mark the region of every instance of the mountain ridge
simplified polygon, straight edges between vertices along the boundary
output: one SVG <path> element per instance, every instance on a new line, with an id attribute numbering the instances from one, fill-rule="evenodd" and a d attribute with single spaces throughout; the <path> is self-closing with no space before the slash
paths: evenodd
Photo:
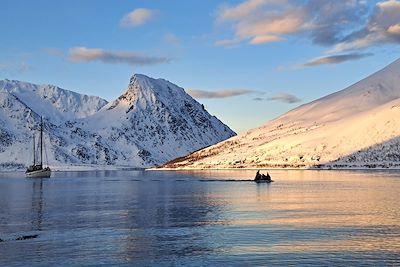
<path id="1" fill-rule="evenodd" d="M 400 168 L 400 152 L 381 152 L 387 154 L 377 155 L 379 150 L 388 151 L 385 147 L 397 147 L 400 143 L 400 109 L 394 107 L 400 106 L 400 58 L 381 70 L 354 84 L 342 90 L 300 106 L 257 128 L 195 153 L 174 161 L 163 166 L 169 168 L 265 168 L 273 167 L 282 168 L 331 168 L 335 166 L 354 168 L 362 168 L 370 166 L 377 166 L 395 168 Z M 374 147 L 374 153 L 365 152 L 370 147 Z M 396 162 L 385 158 L 396 158 Z M 363 151 L 364 158 L 358 155 Z M 378 157 L 380 161 L 373 160 Z"/>
<path id="2" fill-rule="evenodd" d="M 181 88 L 163 79 L 153 79 L 144 75 L 133 75 L 126 91 L 116 100 L 108 102 L 98 97 L 90 97 L 49 85 L 37 85 L 16 81 L 0 81 L 0 104 L 3 108 L 0 112 L 0 121 L 4 122 L 0 127 L 0 166 L 11 168 L 21 168 L 29 163 L 29 153 L 20 153 L 24 151 L 30 151 L 32 130 L 39 124 L 40 116 L 45 116 L 45 141 L 48 145 L 48 156 L 50 164 L 59 167 L 79 164 L 117 166 L 125 166 L 143 168 L 161 164 L 176 157 L 184 155 L 198 149 L 214 144 L 235 134 L 232 130 L 206 111 L 203 106 L 192 98 Z"/>
<path id="3" fill-rule="evenodd" d="M 19 99 L 32 109 L 45 116 L 52 117 L 53 121 L 61 122 L 65 120 L 85 117 L 95 113 L 108 102 L 100 97 L 81 94 L 52 85 L 48 84 L 39 85 L 15 80 L 0 80 L 0 91 L 6 91 Z"/>

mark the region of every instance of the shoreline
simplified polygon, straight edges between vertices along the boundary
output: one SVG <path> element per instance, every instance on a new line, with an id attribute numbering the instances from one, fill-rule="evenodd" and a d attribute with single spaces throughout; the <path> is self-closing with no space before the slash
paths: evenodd
<path id="1" fill-rule="evenodd" d="M 264 167 L 256 168 L 156 168 L 144 169 L 147 171 L 238 171 L 263 170 L 280 170 L 278 171 L 284 170 L 288 170 L 311 171 L 334 171 L 357 170 L 380 170 L 378 171 L 386 170 L 390 171 L 391 170 L 395 170 L 400 171 L 400 165 L 399 167 L 393 168 L 370 168 L 366 167 L 362 168 L 363 167 L 351 168 L 352 167 L 346 168 L 268 168 Z"/>
<path id="2" fill-rule="evenodd" d="M 174 171 L 178 172 L 191 171 L 254 171 L 258 170 L 281 171 L 285 170 L 292 171 L 367 171 L 400 171 L 400 166 L 392 167 L 346 167 L 334 168 L 330 167 L 318 168 L 313 167 L 309 168 L 298 168 L 294 167 L 280 168 L 265 167 L 231 168 L 192 168 L 188 167 L 178 168 L 165 168 L 157 167 L 143 168 L 127 166 L 113 166 L 79 165 L 57 166 L 53 166 L 49 165 L 53 172 L 81 172 L 104 171 L 167 171 L 171 172 Z M 25 172 L 25 168 L 18 168 L 14 169 L 10 168 L 11 169 L 6 169 L 0 170 L 0 173 Z"/>
<path id="3" fill-rule="evenodd" d="M 79 165 L 57 166 L 53 166 L 49 165 L 49 168 L 50 166 L 52 172 L 78 172 L 105 171 L 143 171 L 147 169 L 145 168 L 134 167 L 128 166 L 107 166 L 97 165 L 99 166 L 93 165 Z M 19 168 L 13 169 L 12 168 L 8 169 L 0 170 L 0 173 L 21 172 L 25 172 L 27 168 Z"/>

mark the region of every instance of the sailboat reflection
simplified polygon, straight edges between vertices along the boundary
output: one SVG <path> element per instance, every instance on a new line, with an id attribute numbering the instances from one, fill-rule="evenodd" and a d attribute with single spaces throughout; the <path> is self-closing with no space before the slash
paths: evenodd
<path id="1" fill-rule="evenodd" d="M 32 230 L 36 231 L 40 231 L 42 230 L 43 210 L 43 180 L 41 177 L 40 179 L 36 179 L 32 180 L 32 190 L 33 188 L 32 195 L 32 218 L 31 220 Z"/>

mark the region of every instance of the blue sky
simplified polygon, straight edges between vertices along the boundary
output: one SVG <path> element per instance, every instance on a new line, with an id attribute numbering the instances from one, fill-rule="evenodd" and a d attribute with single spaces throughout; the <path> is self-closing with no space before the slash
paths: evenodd
<path id="1" fill-rule="evenodd" d="M 400 1 L 394 0 L 371 1 L 357 0 L 257 0 L 223 1 L 210 0 L 194 1 L 175 0 L 117 1 L 88 0 L 84 1 L 42 0 L 33 1 L 2 0 L 2 22 L 0 26 L 0 79 L 14 79 L 43 84 L 51 84 L 82 93 L 100 96 L 108 100 L 116 98 L 126 89 L 130 76 L 135 73 L 141 73 L 156 78 L 164 78 L 186 89 L 213 114 L 239 132 L 256 127 L 299 105 L 344 88 L 361 79 L 399 58 L 400 30 Z"/>

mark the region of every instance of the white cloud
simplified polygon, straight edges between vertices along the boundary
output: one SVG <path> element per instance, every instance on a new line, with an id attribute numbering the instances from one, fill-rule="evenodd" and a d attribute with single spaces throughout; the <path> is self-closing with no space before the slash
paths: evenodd
<path id="1" fill-rule="evenodd" d="M 347 51 L 352 50 L 358 50 L 363 49 L 372 45 L 385 42 L 386 39 L 384 35 L 377 33 L 370 33 L 364 36 L 361 36 L 350 41 L 346 41 L 336 44 L 332 49 L 327 52 L 331 53 L 335 53 Z"/>
<path id="2" fill-rule="evenodd" d="M 251 94 L 256 92 L 252 90 L 238 89 L 233 89 L 214 91 L 208 91 L 192 89 L 188 89 L 190 90 L 187 90 L 187 93 L 193 97 L 198 99 L 205 98 L 209 99 L 216 98 L 225 98 L 242 95 Z"/>
<path id="3" fill-rule="evenodd" d="M 277 36 L 271 35 L 260 35 L 262 36 L 257 36 L 253 38 L 250 42 L 250 44 L 256 45 L 261 44 L 272 42 L 276 42 L 281 41 L 284 39 L 282 38 Z"/>
<path id="4" fill-rule="evenodd" d="M 348 61 L 358 60 L 373 55 L 372 53 L 367 53 L 363 54 L 357 53 L 352 53 L 350 54 L 337 55 L 322 57 L 318 58 L 310 61 L 301 65 L 301 67 L 311 67 L 319 65 L 332 64 L 337 64 L 342 63 Z"/>
<path id="5" fill-rule="evenodd" d="M 248 40 L 250 44 L 259 44 L 284 40 L 283 35 L 300 31 L 305 24 L 304 16 L 305 14 L 303 10 L 289 4 L 288 0 L 247 0 L 235 6 L 227 7 L 220 9 L 217 18 L 218 22 L 229 22 L 233 23 L 234 33 L 234 38 L 217 41 L 217 45 L 225 45 L 229 46 L 235 44 Z"/>
<path id="6" fill-rule="evenodd" d="M 103 58 L 106 54 L 103 49 L 94 48 L 78 47 L 74 47 L 76 48 L 71 48 L 69 51 L 69 60 L 73 62 L 80 62 L 91 61 Z"/>
<path id="7" fill-rule="evenodd" d="M 155 18 L 157 12 L 154 10 L 143 8 L 139 8 L 135 9 L 131 12 L 125 15 L 120 21 L 120 25 L 124 27 L 137 27 L 142 25 L 150 21 Z"/>
<path id="8" fill-rule="evenodd" d="M 285 12 L 277 14 L 271 13 L 267 13 L 255 18 L 245 21 L 240 22 L 236 27 L 236 35 L 243 38 L 254 38 L 262 36 L 274 36 L 278 37 L 281 35 L 300 31 L 304 22 L 304 13 L 300 10 L 289 10 Z"/>
<path id="9" fill-rule="evenodd" d="M 247 0 L 249 1 L 244 1 L 244 2 L 235 6 L 222 8 L 218 17 L 219 20 L 221 21 L 238 20 L 246 18 L 261 7 L 265 5 L 271 1 L 263 0 Z M 280 1 L 275 1 L 278 2 Z"/>
<path id="10" fill-rule="evenodd" d="M 160 57 L 148 56 L 140 53 L 127 51 L 106 51 L 102 49 L 96 48 L 76 47 L 69 50 L 68 59 L 72 62 L 89 62 L 98 60 L 104 63 L 113 64 L 118 64 L 143 65 L 152 65 L 164 63 L 168 63 L 171 59 L 164 57 Z"/>
<path id="11" fill-rule="evenodd" d="M 393 25 L 389 27 L 387 31 L 388 31 L 388 33 L 395 35 L 400 35 L 400 23 Z"/>
<path id="12" fill-rule="evenodd" d="M 293 94 L 283 93 L 277 93 L 279 94 L 275 94 L 275 95 L 268 98 L 267 99 L 267 100 L 274 101 L 280 101 L 285 103 L 289 103 L 289 104 L 301 102 L 302 100 L 296 96 L 292 95 Z"/>

